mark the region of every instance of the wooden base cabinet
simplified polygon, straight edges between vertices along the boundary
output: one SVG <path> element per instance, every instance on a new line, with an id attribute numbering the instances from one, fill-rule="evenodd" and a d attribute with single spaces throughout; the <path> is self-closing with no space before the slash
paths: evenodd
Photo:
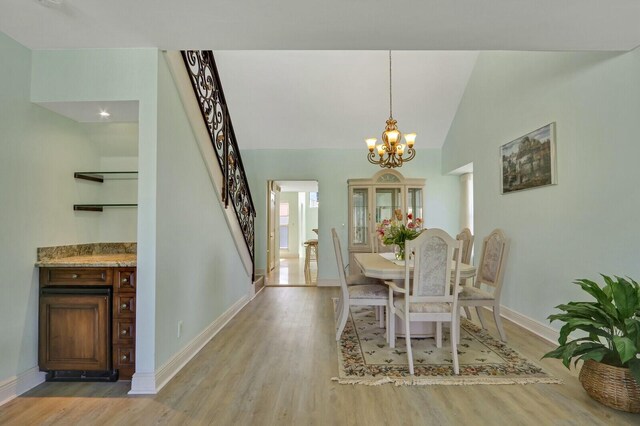
<path id="1" fill-rule="evenodd" d="M 66 294 L 43 292 L 40 297 L 39 360 L 40 369 L 49 370 L 66 370 L 107 371 L 111 368 L 109 337 L 109 294 Z"/>
<path id="2" fill-rule="evenodd" d="M 130 380 L 135 370 L 135 346 L 136 268 L 62 268 L 44 268 L 40 269 L 39 334 L 39 370 L 50 372 L 50 377 L 62 377 L 66 380 L 104 377 L 111 380 L 118 371 L 120 380 Z"/>

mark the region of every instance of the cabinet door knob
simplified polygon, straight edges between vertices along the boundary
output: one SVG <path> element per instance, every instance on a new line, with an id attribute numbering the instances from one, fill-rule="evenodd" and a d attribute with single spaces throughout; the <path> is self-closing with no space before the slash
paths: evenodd
<path id="1" fill-rule="evenodd" d="M 125 329 L 124 328 L 121 332 L 122 335 L 126 335 L 127 334 L 127 330 Z"/>
<path id="2" fill-rule="evenodd" d="M 76 274 L 72 274 L 72 278 L 75 279 L 79 278 L 78 277 L 78 275 Z"/>
<path id="3" fill-rule="evenodd" d="M 127 278 L 123 278 L 122 281 L 123 283 L 127 283 L 128 281 L 128 279 Z"/>
<path id="4" fill-rule="evenodd" d="M 125 303 L 122 303 L 121 305 L 121 309 L 127 309 L 128 307 L 129 306 Z"/>
<path id="5" fill-rule="evenodd" d="M 128 359 L 127 355 L 122 355 L 121 359 L 124 361 L 126 361 Z"/>

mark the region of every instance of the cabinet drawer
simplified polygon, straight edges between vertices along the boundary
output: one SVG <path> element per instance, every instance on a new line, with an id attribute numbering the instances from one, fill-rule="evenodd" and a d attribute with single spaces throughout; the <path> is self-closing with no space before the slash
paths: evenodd
<path id="1" fill-rule="evenodd" d="M 125 293 L 120 294 L 115 294 L 113 299 L 114 303 L 113 313 L 114 317 L 121 318 L 134 318 L 135 316 L 136 299 L 135 294 Z"/>
<path id="2" fill-rule="evenodd" d="M 122 367 L 130 367 L 135 365 L 135 349 L 133 346 L 117 345 L 113 347 L 113 366 L 115 370 Z"/>
<path id="3" fill-rule="evenodd" d="M 113 319 L 114 326 L 113 331 L 113 343 L 116 344 L 135 345 L 135 319 Z"/>
<path id="4" fill-rule="evenodd" d="M 41 285 L 112 285 L 112 270 L 109 268 L 41 268 Z"/>
<path id="5" fill-rule="evenodd" d="M 136 273 L 135 269 L 116 269 L 116 275 L 114 284 L 114 288 L 116 293 L 121 292 L 136 292 Z"/>

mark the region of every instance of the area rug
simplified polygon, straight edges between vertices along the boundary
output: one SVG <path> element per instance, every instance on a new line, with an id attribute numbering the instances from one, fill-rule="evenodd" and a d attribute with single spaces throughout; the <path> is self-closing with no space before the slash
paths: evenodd
<path id="1" fill-rule="evenodd" d="M 414 376 L 410 376 L 404 336 L 396 340 L 396 348 L 391 349 L 386 341 L 385 330 L 378 327 L 373 307 L 352 307 L 341 339 L 338 344 L 339 376 L 331 379 L 343 384 L 381 385 L 387 383 L 398 385 L 436 385 L 509 384 L 551 383 L 561 383 L 561 381 L 545 372 L 541 367 L 526 359 L 504 343 L 494 338 L 487 332 L 466 319 L 462 319 L 462 325 L 458 355 L 460 367 L 460 375 L 454 375 L 453 370 L 448 332 L 443 329 L 443 343 L 441 348 L 436 348 L 435 338 L 411 339 L 414 358 Z"/>

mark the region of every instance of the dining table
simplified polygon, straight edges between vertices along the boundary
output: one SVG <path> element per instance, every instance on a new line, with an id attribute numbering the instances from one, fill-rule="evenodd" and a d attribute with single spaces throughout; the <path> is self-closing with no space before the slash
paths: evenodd
<path id="1" fill-rule="evenodd" d="M 405 280 L 405 261 L 395 260 L 395 253 L 354 253 L 354 259 L 362 272 L 365 276 L 390 281 L 401 280 Z M 425 322 L 411 322 L 411 337 L 432 337 L 435 333 L 435 328 L 433 323 Z M 460 279 L 463 280 L 469 279 L 474 277 L 476 273 L 476 268 L 472 265 L 460 263 Z M 405 325 L 403 321 L 396 321 L 396 336 L 401 337 L 405 335 Z M 453 275 L 455 269 L 456 263 L 452 260 L 451 270 Z M 412 259 L 409 264 L 410 268 Z"/>
<path id="2" fill-rule="evenodd" d="M 394 253 L 355 253 L 354 258 L 356 262 L 365 276 L 387 280 L 401 280 L 405 278 L 405 268 L 404 261 L 396 261 Z M 460 263 L 460 278 L 463 279 L 473 278 L 476 273 L 476 268 L 472 265 Z M 452 274 L 455 267 L 455 261 L 452 261 Z"/>

